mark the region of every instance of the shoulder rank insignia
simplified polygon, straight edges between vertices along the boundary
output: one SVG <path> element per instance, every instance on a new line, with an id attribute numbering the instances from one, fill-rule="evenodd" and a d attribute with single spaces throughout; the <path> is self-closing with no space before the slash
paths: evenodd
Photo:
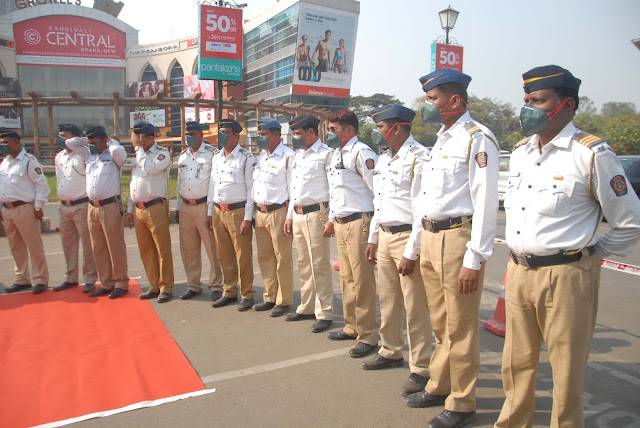
<path id="1" fill-rule="evenodd" d="M 470 138 L 467 155 L 467 162 L 468 164 L 471 153 L 471 146 L 474 140 L 474 138 L 478 137 L 482 135 L 486 136 L 489 140 L 493 142 L 497 149 L 500 150 L 498 143 L 490 136 L 485 134 L 475 122 L 472 121 L 465 123 L 464 128 L 470 134 Z M 486 159 L 486 152 L 485 157 Z"/>
<path id="2" fill-rule="evenodd" d="M 426 151 L 422 147 L 418 145 L 413 145 L 409 150 L 415 157 L 416 155 L 416 157 L 426 153 Z"/>
<path id="3" fill-rule="evenodd" d="M 594 135 L 581 131 L 574 133 L 573 138 L 581 144 L 585 145 L 587 147 L 591 148 L 595 146 L 595 145 L 604 141 L 603 139 Z"/>
<path id="4" fill-rule="evenodd" d="M 465 123 L 464 127 L 467 132 L 468 132 L 470 136 L 474 137 L 478 133 L 482 134 L 483 133 L 481 129 L 472 121 Z"/>
<path id="5" fill-rule="evenodd" d="M 206 144 L 205 145 L 205 150 L 216 153 L 216 150 L 213 146 Z"/>
<path id="6" fill-rule="evenodd" d="M 514 146 L 514 150 L 519 147 L 520 147 L 524 145 L 529 141 L 531 137 L 527 137 L 521 140 Z"/>

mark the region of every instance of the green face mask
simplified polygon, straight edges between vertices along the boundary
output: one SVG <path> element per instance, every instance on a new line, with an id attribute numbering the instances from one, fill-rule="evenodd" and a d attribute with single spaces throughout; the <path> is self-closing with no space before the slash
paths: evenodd
<path id="1" fill-rule="evenodd" d="M 521 108 L 520 117 L 520 125 L 524 133 L 527 137 L 536 134 L 538 134 L 545 131 L 549 124 L 549 118 L 547 112 L 537 107 L 534 107 L 525 105 Z"/>
<path id="2" fill-rule="evenodd" d="M 293 147 L 295 150 L 304 149 L 306 146 L 304 139 L 302 137 L 295 135 L 294 135 L 292 139 L 292 143 Z"/>
<path id="3" fill-rule="evenodd" d="M 10 154 L 10 149 L 8 144 L 0 144 L 0 156 L 6 156 Z"/>
<path id="4" fill-rule="evenodd" d="M 371 138 L 372 144 L 376 146 L 377 147 L 381 147 L 386 146 L 386 141 L 385 137 L 379 130 L 374 128 L 371 132 Z"/>
<path id="5" fill-rule="evenodd" d="M 421 115 L 422 119 L 425 124 L 439 125 L 441 122 L 441 116 L 440 109 L 436 105 L 431 102 L 427 100 L 423 104 L 421 108 Z"/>
<path id="6" fill-rule="evenodd" d="M 334 149 L 340 147 L 341 141 L 339 136 L 333 132 L 327 132 L 325 138 L 325 142 L 330 148 Z"/>
<path id="7" fill-rule="evenodd" d="M 95 155 L 96 155 L 100 154 L 100 150 L 98 146 L 94 144 L 89 144 L 89 146 L 90 154 Z"/>
<path id="8" fill-rule="evenodd" d="M 59 148 L 65 148 L 65 139 L 63 136 L 59 135 L 58 135 L 56 139 L 55 146 Z"/>
<path id="9" fill-rule="evenodd" d="M 198 143 L 197 139 L 194 136 L 188 135 L 186 137 L 186 143 L 188 147 L 195 147 Z"/>
<path id="10" fill-rule="evenodd" d="M 218 145 L 222 148 L 223 148 L 228 144 L 229 140 L 229 138 L 227 134 L 220 132 L 218 132 Z"/>
<path id="11" fill-rule="evenodd" d="M 265 136 L 259 135 L 257 138 L 257 147 L 261 150 L 265 150 L 267 149 L 269 144 L 269 140 Z"/>

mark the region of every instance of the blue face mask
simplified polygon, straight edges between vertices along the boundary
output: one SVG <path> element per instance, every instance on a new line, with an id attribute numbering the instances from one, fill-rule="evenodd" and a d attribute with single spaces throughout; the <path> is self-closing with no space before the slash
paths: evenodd
<path id="1" fill-rule="evenodd" d="M 222 132 L 218 132 L 218 145 L 222 148 L 223 148 L 228 144 L 229 140 L 229 139 L 228 135 Z"/>
<path id="2" fill-rule="evenodd" d="M 302 137 L 295 135 L 294 135 L 292 139 L 292 143 L 293 147 L 295 150 L 304 149 L 306 146 L 304 139 Z"/>
<path id="3" fill-rule="evenodd" d="M 100 150 L 98 146 L 94 144 L 89 144 L 89 146 L 90 154 L 95 155 L 100 154 Z"/>
<path id="4" fill-rule="evenodd" d="M 0 144 L 0 156 L 6 156 L 10 154 L 10 149 L 8 144 Z"/>
<path id="5" fill-rule="evenodd" d="M 261 150 L 265 150 L 267 149 L 269 144 L 269 140 L 265 136 L 259 135 L 257 138 L 257 147 Z"/>
<path id="6" fill-rule="evenodd" d="M 198 142 L 195 136 L 187 135 L 186 138 L 186 143 L 188 147 L 195 147 L 198 143 Z"/>

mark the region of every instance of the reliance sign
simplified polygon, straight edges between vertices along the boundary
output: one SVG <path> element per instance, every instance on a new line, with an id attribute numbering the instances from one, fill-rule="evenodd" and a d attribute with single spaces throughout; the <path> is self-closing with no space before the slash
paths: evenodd
<path id="1" fill-rule="evenodd" d="M 17 64 L 24 65 L 72 66 L 111 68 L 125 68 L 126 34 L 121 31 L 102 22 L 82 17 L 59 15 L 53 15 L 20 22 L 14 24 L 14 34 L 16 42 Z"/>

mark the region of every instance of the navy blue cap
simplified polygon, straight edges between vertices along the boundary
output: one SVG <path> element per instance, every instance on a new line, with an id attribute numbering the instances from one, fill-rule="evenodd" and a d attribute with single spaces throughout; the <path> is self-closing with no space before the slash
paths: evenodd
<path id="1" fill-rule="evenodd" d="M 522 75 L 525 93 L 529 93 L 544 89 L 555 88 L 566 88 L 574 90 L 578 92 L 581 83 L 580 79 L 574 77 L 571 72 L 556 65 L 548 65 L 534 68 L 526 72 Z"/>
<path id="2" fill-rule="evenodd" d="M 422 85 L 423 92 L 426 92 L 441 84 L 448 83 L 456 83 L 461 85 L 466 89 L 471 81 L 471 77 L 459 71 L 448 68 L 443 68 L 421 77 L 419 80 Z"/>
<path id="3" fill-rule="evenodd" d="M 134 125 L 133 130 L 135 134 L 144 134 L 148 136 L 153 135 L 155 135 L 155 129 L 154 125 L 151 124 L 146 122 L 139 122 Z"/>
<path id="4" fill-rule="evenodd" d="M 70 132 L 75 135 L 80 137 L 84 136 L 84 134 L 82 130 L 77 126 L 73 124 L 59 124 L 59 131 L 62 132 Z"/>
<path id="5" fill-rule="evenodd" d="M 221 119 L 219 123 L 219 128 L 230 128 L 236 132 L 239 133 L 243 131 L 243 127 L 240 124 L 240 123 L 233 119 L 227 118 L 223 119 Z"/>
<path id="6" fill-rule="evenodd" d="M 202 129 L 200 123 L 196 121 L 187 121 L 186 124 L 185 130 L 188 131 L 202 131 Z"/>
<path id="7" fill-rule="evenodd" d="M 405 122 L 411 123 L 415 116 L 415 112 L 408 108 L 401 105 L 395 104 L 389 104 L 373 110 L 370 116 L 371 116 L 374 121 L 377 122 L 390 119 L 397 119 L 401 120 Z"/>
<path id="8" fill-rule="evenodd" d="M 316 117 L 308 114 L 304 114 L 306 115 L 301 115 L 293 118 L 289 123 L 290 129 L 293 130 L 300 127 L 309 126 L 318 126 L 321 120 Z"/>
<path id="9" fill-rule="evenodd" d="M 107 135 L 105 128 L 103 126 L 95 125 L 97 126 L 92 126 L 87 130 L 86 135 L 88 139 L 90 139 L 98 137 L 106 137 Z"/>
<path id="10" fill-rule="evenodd" d="M 22 138 L 21 135 L 14 131 L 9 129 L 4 128 L 0 128 L 0 138 L 4 138 L 8 137 L 15 138 L 20 140 Z"/>
<path id="11" fill-rule="evenodd" d="M 273 129 L 278 129 L 280 130 L 282 128 L 280 123 L 276 120 L 271 118 L 264 118 L 258 120 L 258 130 Z"/>

